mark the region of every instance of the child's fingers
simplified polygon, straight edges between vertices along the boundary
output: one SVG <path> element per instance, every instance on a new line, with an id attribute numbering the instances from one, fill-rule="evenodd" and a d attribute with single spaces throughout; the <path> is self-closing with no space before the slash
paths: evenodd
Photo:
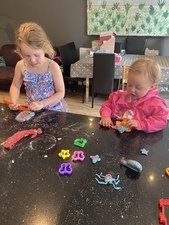
<path id="1" fill-rule="evenodd" d="M 136 128 L 137 126 L 137 121 L 135 120 L 128 120 L 126 126 L 129 128 Z"/>
<path id="2" fill-rule="evenodd" d="M 99 124 L 105 127 L 111 127 L 111 125 L 113 125 L 112 121 L 110 120 L 100 120 Z"/>
<path id="3" fill-rule="evenodd" d="M 9 104 L 9 108 L 12 110 L 18 110 L 19 104 Z"/>
<path id="4" fill-rule="evenodd" d="M 43 108 L 43 104 L 40 102 L 32 102 L 29 106 L 30 109 L 34 111 L 38 111 L 42 109 Z"/>

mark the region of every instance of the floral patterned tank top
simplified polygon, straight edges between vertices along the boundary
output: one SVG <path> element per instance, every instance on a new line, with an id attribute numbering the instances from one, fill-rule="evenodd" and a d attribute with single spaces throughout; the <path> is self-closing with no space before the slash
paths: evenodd
<path id="1" fill-rule="evenodd" d="M 52 75 L 49 70 L 50 68 L 50 61 L 46 72 L 42 73 L 33 73 L 28 71 L 25 64 L 25 69 L 23 75 L 23 79 L 27 96 L 28 100 L 28 102 L 39 101 L 46 99 L 51 96 L 55 93 L 55 89 L 53 81 Z M 53 104 L 44 107 L 44 109 L 52 110 L 65 112 L 66 110 L 64 105 L 62 101 L 60 101 Z"/>

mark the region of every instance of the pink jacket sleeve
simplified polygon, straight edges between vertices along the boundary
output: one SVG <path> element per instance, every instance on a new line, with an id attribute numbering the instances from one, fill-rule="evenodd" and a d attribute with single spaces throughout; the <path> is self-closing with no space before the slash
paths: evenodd
<path id="1" fill-rule="evenodd" d="M 149 133 L 159 131 L 165 128 L 167 124 L 167 117 L 169 112 L 169 108 L 168 110 L 167 107 L 164 101 L 162 99 L 158 101 L 157 101 L 155 105 L 155 107 L 153 107 L 153 111 L 152 115 L 145 119 L 139 120 L 138 121 L 138 125 L 137 130 L 141 130 L 147 133 Z"/>
<path id="2" fill-rule="evenodd" d="M 124 91 L 116 91 L 118 92 L 114 92 L 110 94 L 108 100 L 105 101 L 102 105 L 100 109 L 100 113 L 101 117 L 114 117 L 115 108 L 117 100 L 119 99 L 123 92 Z"/>

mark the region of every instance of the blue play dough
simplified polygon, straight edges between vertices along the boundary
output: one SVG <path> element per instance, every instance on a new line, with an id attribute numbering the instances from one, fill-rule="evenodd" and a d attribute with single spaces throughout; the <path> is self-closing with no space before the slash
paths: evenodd
<path id="1" fill-rule="evenodd" d="M 19 122 L 22 122 L 30 120 L 31 118 L 35 116 L 35 112 L 31 111 L 23 111 L 21 112 L 17 115 L 15 119 Z"/>
<path id="2" fill-rule="evenodd" d="M 142 165 L 137 161 L 133 160 L 126 160 L 122 159 L 121 162 L 121 164 L 137 172 L 141 172 L 143 168 L 142 169 Z"/>

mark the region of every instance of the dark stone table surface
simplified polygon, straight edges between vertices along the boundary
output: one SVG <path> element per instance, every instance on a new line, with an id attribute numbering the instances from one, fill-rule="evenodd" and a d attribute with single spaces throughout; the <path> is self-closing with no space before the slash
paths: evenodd
<path id="1" fill-rule="evenodd" d="M 90 117 L 68 113 L 61 113 L 50 111 L 44 111 L 36 113 L 35 117 L 27 122 L 21 123 L 16 121 L 15 118 L 18 113 L 9 110 L 7 106 L 0 104 L 0 143 L 2 143 L 9 137 L 18 131 L 35 128 L 42 128 L 43 132 L 42 134 L 33 139 L 29 136 L 21 140 L 9 151 L 4 149 L 3 145 L 0 145 L 0 224 L 4 225 L 112 225 L 155 225 L 159 224 L 159 200 L 169 198 L 169 178 L 165 174 L 166 167 L 169 167 L 169 127 L 160 132 L 149 134 L 133 131 L 129 133 L 120 134 L 112 129 L 105 129 L 98 126 L 99 118 L 95 117 Z M 112 185 L 99 185 L 95 179 L 95 175 L 101 173 L 105 174 L 110 173 L 114 176 L 120 175 L 120 181 L 121 191 L 115 190 Z M 82 162 L 72 162 L 71 158 L 64 160 L 57 155 L 62 149 L 69 149 L 71 154 L 77 150 L 84 150 L 86 159 Z M 143 167 L 143 171 L 139 174 L 119 164 L 121 157 L 125 157 L 140 162 Z M 58 170 L 62 162 L 71 162 L 73 169 L 73 173 L 69 176 L 60 176 Z M 86 138 L 88 142 L 86 146 L 82 149 L 72 144 L 76 138 Z M 89 156 L 97 154 L 101 157 L 101 161 L 93 165 Z M 149 152 L 148 156 L 140 154 L 140 150 L 145 147 Z"/>

